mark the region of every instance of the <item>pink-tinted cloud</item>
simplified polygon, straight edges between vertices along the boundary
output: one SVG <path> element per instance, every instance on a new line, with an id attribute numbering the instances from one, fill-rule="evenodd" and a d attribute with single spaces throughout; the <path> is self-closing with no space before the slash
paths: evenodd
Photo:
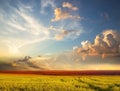
<path id="1" fill-rule="evenodd" d="M 67 19 L 80 19 L 80 16 L 76 15 L 71 15 L 69 11 L 64 11 L 60 8 L 55 8 L 54 13 L 54 17 L 51 21 L 53 22 Z"/>
<path id="2" fill-rule="evenodd" d="M 120 32 L 111 30 L 105 30 L 105 31 L 95 37 L 97 38 L 94 39 L 94 43 L 92 43 L 89 41 L 88 40 L 86 41 L 81 42 L 82 47 L 80 47 L 75 50 L 77 53 L 82 55 L 83 60 L 85 60 L 86 56 L 101 56 L 103 58 L 110 56 L 120 56 Z"/>

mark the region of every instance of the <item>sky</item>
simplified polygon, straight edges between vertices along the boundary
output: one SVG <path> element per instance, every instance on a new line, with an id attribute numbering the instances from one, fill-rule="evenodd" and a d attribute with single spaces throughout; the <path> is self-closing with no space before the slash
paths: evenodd
<path id="1" fill-rule="evenodd" d="M 0 0 L 0 59 L 0 70 L 5 70 L 9 69 L 14 70 L 43 70 L 47 69 L 58 70 L 89 70 L 87 69 L 94 70 L 120 70 L 120 26 L 120 14 L 119 7 L 120 0 Z"/>

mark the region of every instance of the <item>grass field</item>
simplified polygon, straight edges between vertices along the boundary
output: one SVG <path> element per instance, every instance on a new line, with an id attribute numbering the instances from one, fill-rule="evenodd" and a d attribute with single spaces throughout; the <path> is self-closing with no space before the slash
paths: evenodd
<path id="1" fill-rule="evenodd" d="M 51 76 L 35 75 L 26 75 L 18 74 L 20 75 L 12 74 L 0 74 L 0 91 L 120 91 L 120 76 Z"/>

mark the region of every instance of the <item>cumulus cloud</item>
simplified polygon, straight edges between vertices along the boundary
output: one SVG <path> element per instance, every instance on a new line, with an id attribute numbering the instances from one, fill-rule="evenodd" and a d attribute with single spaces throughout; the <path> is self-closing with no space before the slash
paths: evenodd
<path id="1" fill-rule="evenodd" d="M 67 19 L 80 19 L 80 16 L 76 15 L 71 15 L 69 11 L 64 11 L 60 8 L 55 8 L 54 13 L 55 16 L 54 17 L 51 21 L 53 22 L 62 20 Z"/>
<path id="2" fill-rule="evenodd" d="M 79 9 L 71 4 L 72 3 L 67 2 L 63 2 L 63 3 L 62 5 L 63 9 L 61 8 L 55 8 L 54 11 L 54 17 L 51 21 L 53 22 L 67 19 L 80 19 L 82 18 L 78 15 L 73 15 L 73 12 L 71 11 L 75 11 Z M 63 10 L 65 9 L 63 8 L 68 8 L 68 10 Z M 69 9 L 70 9 L 70 10 L 69 11 Z"/>
<path id="3" fill-rule="evenodd" d="M 65 7 L 75 11 L 79 9 L 71 4 L 72 3 L 67 2 L 63 2 L 62 7 Z"/>
<path id="4" fill-rule="evenodd" d="M 101 56 L 103 58 L 110 56 L 114 57 L 116 56 L 120 56 L 120 33 L 119 31 L 111 30 L 106 30 L 101 33 L 102 34 L 97 35 L 95 39 L 94 38 L 94 43 L 92 43 L 89 41 L 88 40 L 86 41 L 81 42 L 82 47 L 80 47 L 75 50 L 78 54 L 82 55 L 84 61 L 87 55 L 88 56 Z"/>

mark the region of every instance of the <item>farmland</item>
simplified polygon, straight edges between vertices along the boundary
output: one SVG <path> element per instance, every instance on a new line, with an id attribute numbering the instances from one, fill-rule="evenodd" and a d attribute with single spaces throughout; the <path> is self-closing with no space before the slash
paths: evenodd
<path id="1" fill-rule="evenodd" d="M 0 74 L 0 91 L 120 91 L 120 76 L 108 76 L 110 75 L 104 76 L 106 75 L 102 76 L 103 75 L 97 76 L 92 75 L 84 76 L 53 76 L 43 75 L 25 74 L 27 75 L 21 74 Z"/>

